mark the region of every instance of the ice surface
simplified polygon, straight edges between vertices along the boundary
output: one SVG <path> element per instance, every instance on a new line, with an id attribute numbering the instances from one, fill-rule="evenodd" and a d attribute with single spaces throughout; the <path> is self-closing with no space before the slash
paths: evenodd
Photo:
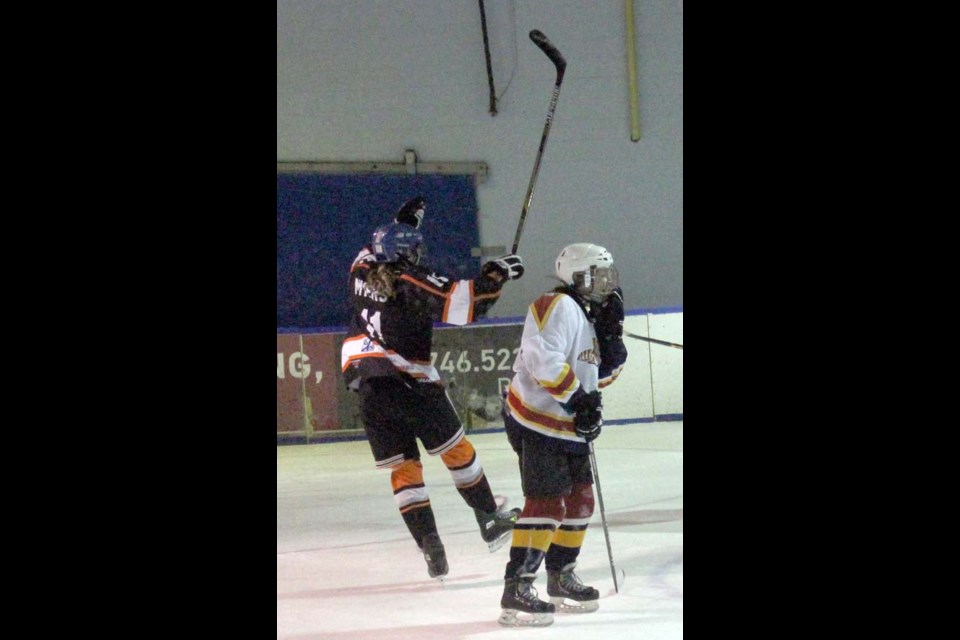
<path id="1" fill-rule="evenodd" d="M 606 425 L 595 448 L 614 566 L 627 577 L 616 594 L 598 502 L 579 560 L 577 575 L 601 592 L 599 611 L 588 614 L 556 614 L 554 624 L 545 628 L 505 628 L 497 622 L 509 544 L 491 555 L 481 538 L 472 511 L 462 501 L 440 459 L 424 455 L 424 476 L 451 568 L 444 584 L 428 577 L 425 563 L 403 522 L 393 500 L 388 471 L 376 471 L 367 441 L 277 446 L 277 638 L 288 640 L 361 640 L 556 639 L 679 640 L 683 632 L 683 422 Z M 517 460 L 502 432 L 469 434 L 495 493 L 509 496 L 511 506 L 523 507 Z M 546 574 L 542 566 L 534 584 L 546 600 Z"/>

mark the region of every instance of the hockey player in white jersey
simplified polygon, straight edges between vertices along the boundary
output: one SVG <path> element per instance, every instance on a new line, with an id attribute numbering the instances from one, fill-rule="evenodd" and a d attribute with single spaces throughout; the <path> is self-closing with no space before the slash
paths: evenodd
<path id="1" fill-rule="evenodd" d="M 563 248 L 556 260 L 556 275 L 564 284 L 538 298 L 529 307 L 504 408 L 505 427 L 512 448 L 518 453 L 525 504 L 513 530 L 510 559 L 506 566 L 500 624 L 540 626 L 552 624 L 554 611 L 591 612 L 598 608 L 599 591 L 583 584 L 573 571 L 594 509 L 593 479 L 589 458 L 591 442 L 600 434 L 602 422 L 601 389 L 616 380 L 628 356 L 622 338 L 624 311 L 622 293 L 611 253 L 597 244 L 577 243 Z M 539 599 L 532 584 L 541 563 L 547 567 L 549 603 Z"/>

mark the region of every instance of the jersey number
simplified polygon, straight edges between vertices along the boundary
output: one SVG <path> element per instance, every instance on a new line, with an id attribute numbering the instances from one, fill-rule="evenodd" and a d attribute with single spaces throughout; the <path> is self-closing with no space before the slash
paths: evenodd
<path id="1" fill-rule="evenodd" d="M 368 316 L 368 309 L 363 309 L 361 316 L 366 323 L 366 331 L 368 335 L 381 342 L 383 341 L 380 324 L 380 312 L 378 311 Z"/>

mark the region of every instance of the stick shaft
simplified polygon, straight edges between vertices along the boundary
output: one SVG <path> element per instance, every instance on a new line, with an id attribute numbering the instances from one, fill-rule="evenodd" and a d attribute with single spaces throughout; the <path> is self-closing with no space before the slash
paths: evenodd
<path id="1" fill-rule="evenodd" d="M 616 592 L 619 593 L 619 584 L 613 558 L 605 511 L 603 502 L 602 493 L 593 442 L 590 442 L 590 459 L 593 472 L 598 504 L 607 548 L 610 566 Z"/>
<path id="2" fill-rule="evenodd" d="M 555 85 L 551 100 L 539 148 L 533 170 L 526 194 L 522 211 L 512 247 L 511 253 L 516 254 L 523 229 L 526 216 L 532 201 L 535 186 L 551 126 L 560 90 L 560 82 Z"/>
<path id="3" fill-rule="evenodd" d="M 642 336 L 625 331 L 624 330 L 624 335 L 649 342 L 662 345 L 671 347 L 683 350 L 683 345 L 666 341 L 651 338 L 644 336 Z"/>

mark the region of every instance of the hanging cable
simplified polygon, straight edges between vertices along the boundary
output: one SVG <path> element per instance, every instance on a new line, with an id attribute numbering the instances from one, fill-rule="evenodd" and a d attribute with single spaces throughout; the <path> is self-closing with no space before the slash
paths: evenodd
<path id="1" fill-rule="evenodd" d="M 492 116 L 497 115 L 496 99 L 492 69 L 485 10 L 484 4 L 484 0 L 479 0 L 483 39 L 489 88 L 489 111 Z"/>

